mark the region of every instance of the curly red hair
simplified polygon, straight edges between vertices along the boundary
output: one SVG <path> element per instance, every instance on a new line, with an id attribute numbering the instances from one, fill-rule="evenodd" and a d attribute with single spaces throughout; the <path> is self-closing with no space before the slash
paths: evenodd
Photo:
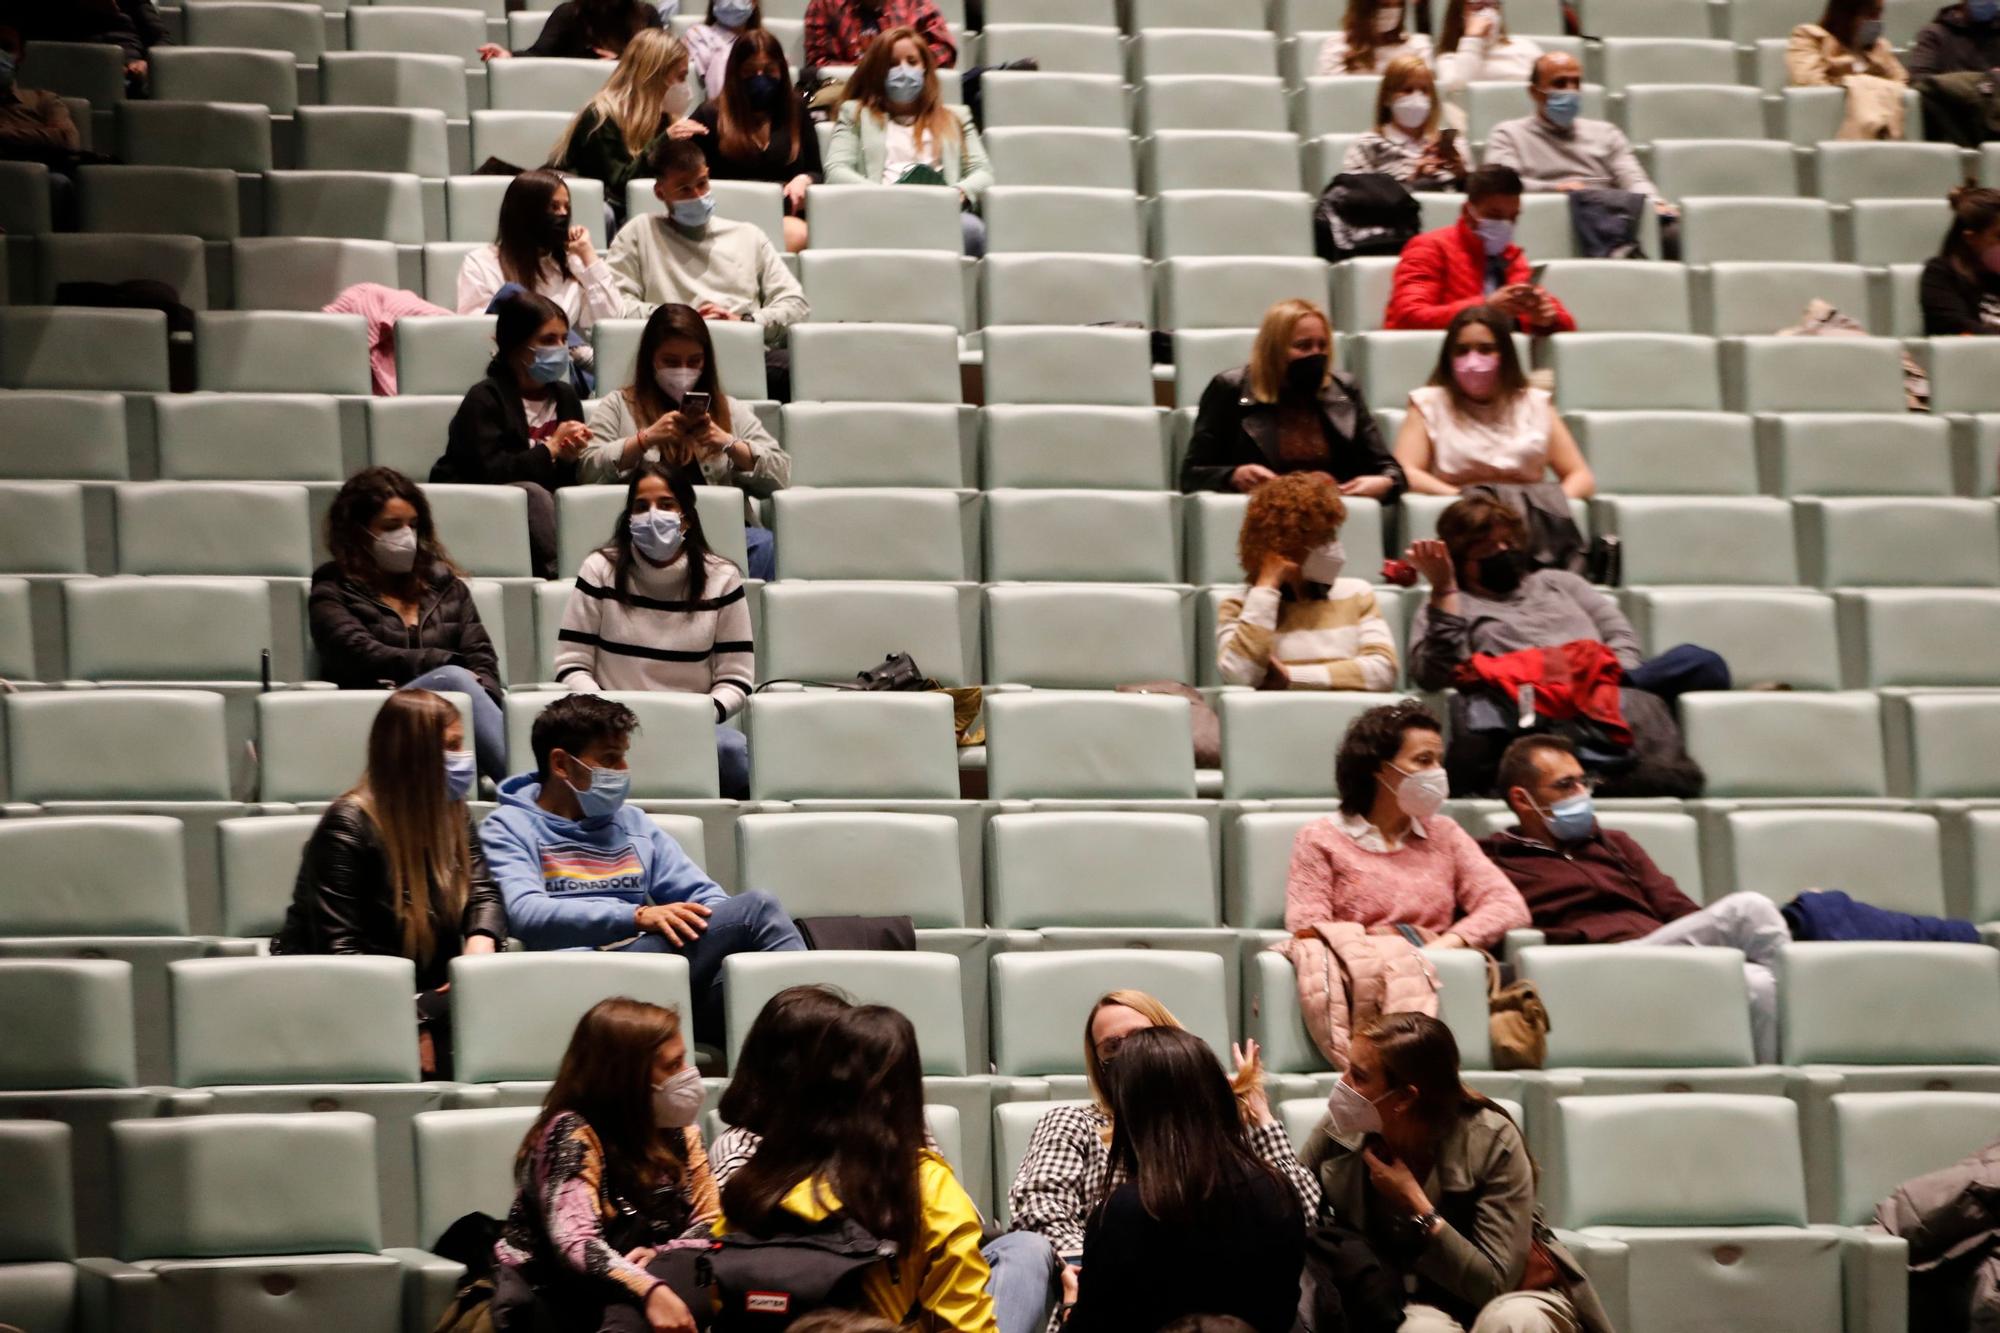
<path id="1" fill-rule="evenodd" d="M 1248 577 L 1255 580 L 1266 556 L 1274 553 L 1294 561 L 1336 536 L 1346 517 L 1345 505 L 1333 479 L 1325 473 L 1302 472 L 1281 476 L 1258 487 L 1251 494 L 1238 537 L 1239 560 Z"/>

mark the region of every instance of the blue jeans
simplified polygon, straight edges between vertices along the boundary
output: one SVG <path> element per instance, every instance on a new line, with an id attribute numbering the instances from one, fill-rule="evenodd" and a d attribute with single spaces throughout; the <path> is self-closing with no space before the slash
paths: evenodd
<path id="1" fill-rule="evenodd" d="M 477 677 L 467 668 L 447 665 L 414 678 L 406 687 L 467 694 L 471 702 L 474 746 L 479 774 L 497 782 L 507 775 L 507 739 L 503 711 L 479 683 Z"/>
<path id="2" fill-rule="evenodd" d="M 802 951 L 807 947 L 790 918 L 774 896 L 758 889 L 732 895 L 727 901 L 714 907 L 701 934 L 690 944 L 676 944 L 657 934 L 645 934 L 623 948 L 625 952 L 656 952 L 678 954 L 688 960 L 694 1008 L 693 1026 L 696 1042 L 720 1047 L 723 1043 L 724 1029 L 723 959 L 740 952 Z"/>
<path id="3" fill-rule="evenodd" d="M 770 529 L 759 526 L 749 526 L 745 529 L 748 568 L 745 572 L 747 577 L 768 582 L 775 579 L 775 538 Z"/>
<path id="4" fill-rule="evenodd" d="M 967 210 L 960 213 L 964 254 L 968 257 L 980 258 L 985 255 L 987 243 L 987 230 L 982 218 L 977 213 Z"/>
<path id="5" fill-rule="evenodd" d="M 1666 650 L 1624 672 L 1624 684 L 1656 695 L 1670 703 L 1686 692 L 1731 689 L 1731 673 L 1725 660 L 1711 650 L 1690 644 L 1680 644 Z"/>
<path id="6" fill-rule="evenodd" d="M 721 796 L 728 799 L 743 800 L 749 797 L 750 760 L 747 736 L 741 731 L 719 724 L 715 728 Z"/>
<path id="7" fill-rule="evenodd" d="M 987 1290 L 994 1303 L 998 1333 L 1043 1333 L 1060 1294 L 1058 1279 L 1062 1262 L 1047 1237 L 1032 1231 L 1011 1231 L 995 1238 L 981 1250 L 992 1271 Z"/>

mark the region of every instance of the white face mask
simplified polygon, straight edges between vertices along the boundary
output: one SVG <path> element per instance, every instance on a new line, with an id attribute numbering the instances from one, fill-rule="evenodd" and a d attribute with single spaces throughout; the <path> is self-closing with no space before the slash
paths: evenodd
<path id="1" fill-rule="evenodd" d="M 700 379 L 702 370 L 694 368 L 676 367 L 658 369 L 655 373 L 656 383 L 661 391 L 677 402 L 681 401 Z"/>
<path id="2" fill-rule="evenodd" d="M 414 527 L 406 526 L 373 537 L 372 552 L 377 565 L 386 573 L 405 574 L 412 570 L 418 549 L 418 538 Z"/>
<path id="3" fill-rule="evenodd" d="M 1344 1078 L 1336 1082 L 1328 1101 L 1329 1127 L 1334 1136 L 1349 1140 L 1382 1133 L 1383 1125 L 1377 1105 L 1353 1087 Z"/>
<path id="4" fill-rule="evenodd" d="M 1377 11 L 1374 21 L 1374 29 L 1378 34 L 1387 35 L 1396 32 L 1402 25 L 1404 9 L 1400 4 L 1395 6 L 1385 6 Z"/>
<path id="5" fill-rule="evenodd" d="M 685 117 L 691 109 L 692 93 L 684 81 L 671 89 L 666 96 L 663 106 L 671 119 L 677 120 Z"/>
<path id="6" fill-rule="evenodd" d="M 1340 576 L 1345 564 L 1344 544 L 1336 538 L 1309 551 L 1300 565 L 1301 577 L 1309 582 L 1332 585 Z"/>
<path id="7" fill-rule="evenodd" d="M 1413 132 L 1422 127 L 1429 117 L 1433 103 L 1430 95 L 1420 92 L 1411 92 L 1399 95 L 1391 101 L 1391 112 L 1394 123 L 1403 130 Z"/>
<path id="8" fill-rule="evenodd" d="M 682 1128 L 693 1124 L 700 1113 L 704 1097 L 702 1078 L 698 1070 L 692 1066 L 685 1066 L 665 1081 L 653 1087 L 652 1096 L 655 1125 L 660 1128 Z"/>
<path id="9" fill-rule="evenodd" d="M 1397 803 L 1404 813 L 1415 819 L 1426 819 L 1437 813 L 1449 795 L 1449 777 L 1443 768 L 1424 769 L 1413 773 L 1407 772 L 1391 764 L 1403 777 L 1396 789 Z"/>

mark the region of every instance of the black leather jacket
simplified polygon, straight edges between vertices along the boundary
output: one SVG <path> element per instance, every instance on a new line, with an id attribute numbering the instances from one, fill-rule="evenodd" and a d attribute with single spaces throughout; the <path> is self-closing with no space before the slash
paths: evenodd
<path id="1" fill-rule="evenodd" d="M 1259 463 L 1281 473 L 1297 469 L 1280 460 L 1277 405 L 1256 402 L 1248 394 L 1248 367 L 1241 367 L 1217 374 L 1202 395 L 1181 475 L 1181 489 L 1187 493 L 1236 490 L 1232 475 L 1237 466 Z M 1392 485 L 1382 503 L 1394 503 L 1406 488 L 1406 476 L 1383 439 L 1356 380 L 1337 370 L 1319 398 L 1331 453 L 1325 468 L 1338 482 L 1350 481 L 1362 476 L 1385 475 Z"/>
<path id="2" fill-rule="evenodd" d="M 495 648 L 479 616 L 468 584 L 442 569 L 423 596 L 417 626 L 406 626 L 400 614 L 366 588 L 348 579 L 331 561 L 315 571 L 308 606 L 311 637 L 319 656 L 319 674 L 344 689 L 393 689 L 441 667 L 455 665 L 469 669 L 496 703 L 503 697 Z"/>
<path id="3" fill-rule="evenodd" d="M 342 797 L 327 810 L 306 847 L 284 926 L 270 944 L 273 954 L 357 954 L 402 956 L 402 940 L 391 897 L 385 850 L 376 824 L 354 799 Z M 487 867 L 476 831 L 470 831 L 471 885 L 462 920 L 454 923 L 433 918 L 434 946 L 431 960 L 418 962 L 418 988 L 431 991 L 447 982 L 449 961 L 461 953 L 465 938 L 482 933 L 503 944 L 507 934 L 504 900 Z"/>

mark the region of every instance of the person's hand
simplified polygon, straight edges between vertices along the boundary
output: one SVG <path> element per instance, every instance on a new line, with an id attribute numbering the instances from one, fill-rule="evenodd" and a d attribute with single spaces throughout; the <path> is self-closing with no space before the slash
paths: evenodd
<path id="1" fill-rule="evenodd" d="M 127 62 L 125 66 L 125 72 L 130 79 L 141 82 L 147 78 L 149 68 L 148 63 L 144 59 Z"/>
<path id="2" fill-rule="evenodd" d="M 1063 1263 L 1060 1273 L 1060 1279 L 1063 1305 L 1072 1305 L 1078 1300 L 1079 1280 L 1079 1270 L 1075 1265 Z"/>
<path id="3" fill-rule="evenodd" d="M 496 43 L 482 43 L 477 49 L 477 53 L 482 61 L 489 61 L 512 58 L 512 52 Z"/>
<path id="4" fill-rule="evenodd" d="M 1343 496 L 1380 499 L 1389 493 L 1393 483 L 1389 477 L 1377 474 L 1359 477 L 1340 483 L 1338 489 Z"/>
<path id="5" fill-rule="evenodd" d="M 1264 1089 L 1260 1050 L 1255 1040 L 1246 1040 L 1241 1046 L 1231 1043 L 1232 1062 L 1239 1077 L 1247 1072 L 1252 1075 L 1248 1090 L 1240 1094 L 1240 1099 L 1256 1124 L 1270 1123 L 1273 1119 L 1267 1095 Z"/>
<path id="6" fill-rule="evenodd" d="M 1412 564 L 1438 595 L 1453 590 L 1456 585 L 1455 572 L 1449 552 L 1442 540 L 1433 538 L 1412 542 L 1405 554 L 1405 560 Z"/>
<path id="7" fill-rule="evenodd" d="M 567 421 L 558 424 L 548 442 L 551 453 L 560 458 L 573 458 L 579 455 L 590 440 L 589 428 L 585 423 L 577 421 Z"/>
<path id="8" fill-rule="evenodd" d="M 1496 24 L 1493 10 L 1489 7 L 1469 8 L 1464 19 L 1463 36 L 1477 38 L 1487 38 L 1494 35 Z"/>
<path id="9" fill-rule="evenodd" d="M 598 259 L 591 241 L 588 229 L 582 226 L 572 226 L 567 233 L 566 242 L 566 252 L 586 267 L 594 264 Z"/>
<path id="10" fill-rule="evenodd" d="M 599 46 L 594 46 L 592 50 L 595 57 L 602 60 L 615 61 L 619 58 L 619 52 L 607 47 Z"/>
<path id="11" fill-rule="evenodd" d="M 1270 468 L 1261 464 L 1246 464 L 1235 468 L 1231 474 L 1232 485 L 1240 492 L 1248 492 L 1268 481 L 1275 479 L 1277 474 Z"/>
<path id="12" fill-rule="evenodd" d="M 1455 932 L 1447 932 L 1426 943 L 1423 947 L 1428 950 L 1450 950 L 1461 949 L 1469 947 L 1464 938 Z"/>
<path id="13" fill-rule="evenodd" d="M 1680 217 L 1680 210 L 1678 206 L 1663 199 L 1655 198 L 1654 203 L 1655 210 L 1658 216 L 1664 219 L 1676 219 Z"/>
<path id="14" fill-rule="evenodd" d="M 712 457 L 728 450 L 733 441 L 731 436 L 720 428 L 712 418 L 707 418 L 707 430 L 696 438 L 696 446 L 703 457 Z"/>
<path id="15" fill-rule="evenodd" d="M 711 915 L 710 909 L 698 903 L 686 902 L 643 907 L 636 912 L 636 922 L 640 930 L 661 935 L 674 944 L 692 944 L 705 929 L 707 917 Z"/>
<path id="16" fill-rule="evenodd" d="M 651 1333 L 695 1333 L 696 1324 L 687 1306 L 664 1282 L 653 1288 L 646 1299 L 644 1311 Z"/>
<path id="17" fill-rule="evenodd" d="M 697 313 L 705 320 L 728 321 L 737 321 L 740 317 L 711 302 L 703 302 L 697 306 Z"/>
<path id="18" fill-rule="evenodd" d="M 1532 289 L 1532 317 L 1535 324 L 1546 327 L 1555 324 L 1558 319 L 1558 307 L 1553 298 L 1542 289 Z"/>
<path id="19" fill-rule="evenodd" d="M 1385 1202 L 1412 1217 L 1422 1216 L 1432 1211 L 1430 1200 L 1407 1166 L 1398 1159 L 1384 1159 L 1373 1145 L 1364 1149 L 1364 1158 L 1373 1188 Z"/>
<path id="20" fill-rule="evenodd" d="M 812 183 L 810 176 L 801 173 L 787 181 L 783 188 L 784 199 L 793 212 L 797 213 L 803 210 L 808 190 Z"/>
<path id="21" fill-rule="evenodd" d="M 1257 587 L 1278 588 L 1286 585 L 1299 574 L 1299 564 L 1276 553 L 1267 553 L 1260 566 L 1255 582 Z"/>
<path id="22" fill-rule="evenodd" d="M 1289 689 L 1293 683 L 1290 674 L 1281 662 L 1274 659 L 1268 661 L 1264 678 L 1259 682 L 1257 689 L 1267 691 L 1279 691 Z"/>
<path id="23" fill-rule="evenodd" d="M 1584 183 L 1578 180 L 1567 180 L 1557 184 L 1556 189 L 1560 192 L 1573 192 L 1588 188 Z"/>
<path id="24" fill-rule="evenodd" d="M 670 139 L 681 140 L 707 134 L 707 129 L 703 124 L 690 117 L 684 117 L 669 126 L 666 133 Z"/>
<path id="25" fill-rule="evenodd" d="M 657 1251 L 654 1247 L 640 1246 L 623 1255 L 626 1261 L 640 1267 L 647 1267 L 657 1256 Z"/>
<path id="26" fill-rule="evenodd" d="M 493 954 L 497 951 L 497 942 L 493 937 L 483 934 L 475 934 L 465 939 L 462 948 L 462 954 L 470 956 Z"/>
<path id="27" fill-rule="evenodd" d="M 1493 294 L 1490 304 L 1504 312 L 1517 318 L 1525 316 L 1533 311 L 1538 291 L 1527 283 L 1517 283 L 1502 287 Z"/>

